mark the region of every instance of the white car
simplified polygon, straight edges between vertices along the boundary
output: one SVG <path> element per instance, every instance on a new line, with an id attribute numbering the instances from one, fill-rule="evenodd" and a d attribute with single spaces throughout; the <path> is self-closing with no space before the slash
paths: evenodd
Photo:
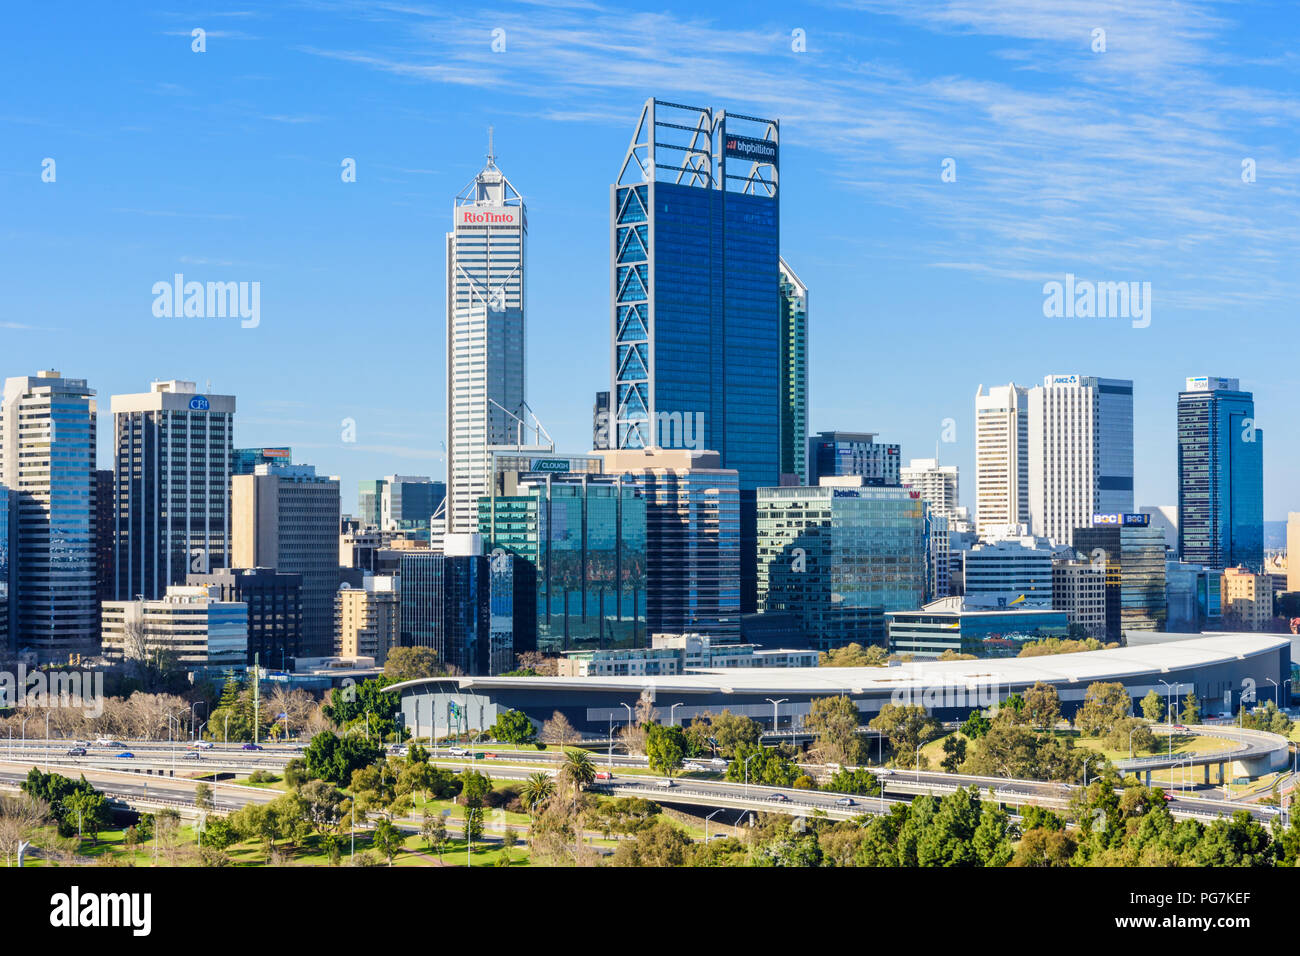
<path id="1" fill-rule="evenodd" d="M 213 749 L 214 743 L 210 741 L 198 740 L 192 746 L 198 750 L 208 750 Z"/>
<path id="2" fill-rule="evenodd" d="M 463 748 L 457 747 L 451 747 L 448 751 L 449 755 L 455 757 L 464 757 L 469 755 L 469 751 Z"/>
<path id="3" fill-rule="evenodd" d="M 716 757 L 710 760 L 711 766 L 721 769 L 725 769 L 728 765 L 728 760 Z"/>

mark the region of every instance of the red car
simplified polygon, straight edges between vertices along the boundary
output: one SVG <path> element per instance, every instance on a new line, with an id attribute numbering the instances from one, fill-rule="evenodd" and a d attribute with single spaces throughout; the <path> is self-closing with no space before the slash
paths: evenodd
<path id="1" fill-rule="evenodd" d="M 1162 792 L 1162 797 L 1165 802 L 1171 802 L 1174 800 L 1174 796 L 1167 792 Z"/>

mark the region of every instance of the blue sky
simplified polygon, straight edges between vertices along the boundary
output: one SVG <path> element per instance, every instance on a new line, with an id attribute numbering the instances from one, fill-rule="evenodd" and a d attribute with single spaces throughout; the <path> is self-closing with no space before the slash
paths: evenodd
<path id="1" fill-rule="evenodd" d="M 388 473 L 443 473 L 444 243 L 453 198 L 481 166 L 491 123 L 500 165 L 529 202 L 529 400 L 564 451 L 589 446 L 592 393 L 608 385 L 608 193 L 643 100 L 649 96 L 782 119 L 782 251 L 812 290 L 811 427 L 877 431 L 909 457 L 932 456 L 945 418 L 958 425 L 941 458 L 961 466 L 963 500 L 973 497 L 973 398 L 977 387 L 1069 372 L 1135 379 L 1136 505 L 1176 502 L 1174 402 L 1186 375 L 1237 376 L 1254 393 L 1265 445 L 1267 519 L 1300 509 L 1294 411 L 1300 404 L 1295 304 L 1300 298 L 1300 17 L 1291 3 L 867 0 L 826 4 L 533 2 L 466 4 L 344 0 L 227 7 L 162 3 L 25 5 L 9 10 L 0 53 L 0 376 L 52 367 L 89 380 L 101 395 L 100 466 L 111 463 L 108 395 L 146 390 L 152 378 L 186 378 L 238 396 L 237 445 L 293 445 L 297 459 L 344 478 L 344 509 L 354 508 L 356 480 Z M 1095 281 L 1150 281 L 1154 306 L 1147 329 L 1121 319 L 1045 319 L 1042 284 L 1069 273 Z M 154 318 L 152 285 L 179 272 L 191 280 L 261 282 L 261 325 L 248 330 L 232 319 Z M 357 160 L 357 183 L 340 181 L 343 158 Z M 192 29 L 206 30 L 206 52 L 192 52 Z M 342 442 L 342 419 L 356 420 L 356 442 Z M 956 182 L 941 181 L 943 159 L 956 160 Z M 41 181 L 44 158 L 55 159 L 55 182 Z M 494 29 L 505 30 L 505 52 L 491 50 Z M 1254 160 L 1255 182 L 1242 182 L 1243 160 Z M 804 30 L 806 50 L 792 50 L 793 30 Z"/>

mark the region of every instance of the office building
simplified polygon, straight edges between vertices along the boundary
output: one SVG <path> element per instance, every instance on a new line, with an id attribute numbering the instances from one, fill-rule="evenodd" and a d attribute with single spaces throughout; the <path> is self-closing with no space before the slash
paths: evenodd
<path id="1" fill-rule="evenodd" d="M 386 529 L 403 529 L 428 528 L 433 515 L 442 507 L 447 488 L 445 483 L 421 476 L 389 475 L 382 482 L 379 526 Z"/>
<path id="2" fill-rule="evenodd" d="M 1032 533 L 1068 545 L 1075 530 L 1090 528 L 1093 513 L 1133 513 L 1133 386 L 1131 381 L 1068 374 L 1046 376 L 1043 385 L 1029 389 L 1029 508 Z"/>
<path id="3" fill-rule="evenodd" d="M 345 585 L 340 587 L 335 597 L 336 631 L 335 653 L 342 658 L 370 657 L 378 667 L 383 665 L 390 649 L 400 645 L 400 591 L 398 579 L 393 576 L 366 576 L 360 589 Z"/>
<path id="4" fill-rule="evenodd" d="M 229 491 L 231 474 L 233 423 L 236 401 L 233 396 L 199 394 L 193 381 L 154 381 L 146 393 L 111 396 L 115 441 L 116 508 L 114 539 L 115 597 L 120 600 L 160 598 L 170 585 L 183 584 L 188 573 L 202 573 L 229 565 Z"/>
<path id="5" fill-rule="evenodd" d="M 926 547 L 924 506 L 917 491 L 868 485 L 862 476 L 824 478 L 820 486 L 759 489 L 758 558 L 760 612 L 787 612 L 799 618 L 811 645 L 824 651 L 850 643 L 885 643 L 885 612 L 921 607 L 926 589 Z"/>
<path id="6" fill-rule="evenodd" d="M 1179 544 L 1179 528 L 1178 509 L 1176 505 L 1160 505 L 1158 506 L 1141 506 L 1136 510 L 1140 513 L 1149 515 L 1151 527 L 1159 528 L 1163 532 L 1166 548 L 1172 555 L 1177 556 Z"/>
<path id="7" fill-rule="evenodd" d="M 780 483 L 782 342 L 779 239 L 779 122 L 649 99 L 645 103 L 610 194 L 611 401 L 615 410 L 611 447 L 631 451 L 652 447 L 717 451 L 722 468 L 737 470 L 740 502 L 741 610 L 754 610 L 755 489 Z"/>
<path id="8" fill-rule="evenodd" d="M 292 463 L 291 447 L 277 447 L 275 448 L 251 448 L 233 449 L 231 463 L 231 475 L 253 474 L 257 466 L 265 464 L 287 465 Z"/>
<path id="9" fill-rule="evenodd" d="M 479 539 L 477 534 L 456 534 L 456 549 L 478 553 L 437 554 L 415 551 L 402 555 L 399 579 L 400 609 L 400 645 L 430 647 L 453 673 L 495 675 L 513 669 L 516 654 L 535 649 L 536 599 L 532 568 L 525 559 L 504 553 L 489 556 L 481 553 L 481 542 L 470 548 L 460 548 L 460 539 Z"/>
<path id="10" fill-rule="evenodd" d="M 985 657 L 1015 657 L 1024 644 L 1053 637 L 1064 638 L 1068 630 L 1068 621 L 1066 612 L 1048 608 L 1008 607 L 991 607 L 981 602 L 972 603 L 960 597 L 950 597 L 926 604 L 917 610 L 893 611 L 886 613 L 888 632 L 888 647 L 891 653 L 907 654 L 920 659 L 936 658 L 947 652 Z"/>
<path id="11" fill-rule="evenodd" d="M 1106 641 L 1119 641 L 1128 631 L 1164 631 L 1166 621 L 1166 562 L 1163 531 L 1149 526 L 1149 516 L 1137 513 L 1101 513 L 1092 516 L 1092 527 L 1076 529 L 1071 545 L 1091 564 L 1106 568 Z"/>
<path id="12" fill-rule="evenodd" d="M 976 412 L 976 531 L 981 534 L 1029 525 L 1028 389 L 1010 384 L 990 387 L 986 393 L 982 384 L 978 387 L 975 400 Z"/>
<path id="13" fill-rule="evenodd" d="M 1106 635 L 1106 571 L 1104 567 L 1094 566 L 1089 562 L 1057 559 L 1052 566 L 1052 608 L 1066 612 L 1069 625 L 1082 629 L 1086 636 L 1105 641 Z"/>
<path id="14" fill-rule="evenodd" d="M 927 503 L 925 509 L 926 563 L 926 585 L 925 600 L 934 600 L 952 594 L 951 569 L 952 554 L 951 550 L 952 538 L 949 518 L 933 512 Z"/>
<path id="15" fill-rule="evenodd" d="M 32 652 L 40 662 L 66 662 L 70 655 L 96 653 L 100 642 L 97 613 L 93 491 L 95 479 L 96 401 L 85 380 L 67 378 L 50 369 L 33 376 L 6 378 L 0 414 L 0 483 L 17 496 L 17 536 L 11 553 L 18 570 L 11 614 L 14 650 Z"/>
<path id="16" fill-rule="evenodd" d="M 808 435 L 808 306 L 809 296 L 808 289 L 782 256 L 779 260 L 780 327 L 780 426 L 781 484 L 804 485 L 808 482 L 806 439 Z"/>
<path id="17" fill-rule="evenodd" d="M 936 458 L 926 459 L 912 459 L 908 465 L 900 468 L 900 484 L 920 491 L 922 498 L 935 514 L 948 518 L 956 518 L 960 506 L 958 468 L 954 465 L 941 466 Z"/>
<path id="18" fill-rule="evenodd" d="M 358 485 L 358 508 L 357 517 L 362 529 L 369 528 L 382 528 L 384 487 L 387 482 L 383 479 L 359 480 Z"/>
<path id="19" fill-rule="evenodd" d="M 446 236 L 447 482 L 446 531 L 454 533 L 473 532 L 477 525 L 477 499 L 488 491 L 489 446 L 512 443 L 516 435 L 516 426 L 525 409 L 525 325 L 527 213 L 522 197 L 498 168 L 490 141 L 486 165 L 453 202 L 453 229 Z"/>
<path id="20" fill-rule="evenodd" d="M 896 486 L 900 485 L 901 467 L 900 445 L 877 443 L 875 434 L 838 431 L 823 431 L 808 440 L 809 486 L 815 486 L 822 478 L 847 476 L 861 477 L 866 486 Z"/>
<path id="21" fill-rule="evenodd" d="M 964 595 L 1004 606 L 1022 604 L 1032 607 L 1053 607 L 1053 568 L 1054 550 L 1042 539 L 1023 538 L 1015 540 L 1002 540 L 977 544 L 964 553 Z"/>
<path id="22" fill-rule="evenodd" d="M 14 580 L 16 569 L 14 540 L 17 530 L 17 495 L 0 485 L 0 658 L 7 659 L 13 648 L 13 626 L 11 622 L 11 614 L 14 604 Z"/>
<path id="23" fill-rule="evenodd" d="M 623 474 L 644 498 L 646 511 L 646 620 L 648 633 L 704 633 L 717 640 L 739 640 L 741 608 L 740 588 L 741 566 L 740 495 L 736 470 L 721 467 L 718 453 L 660 449 L 606 451 L 604 458 L 607 474 Z"/>
<path id="24" fill-rule="evenodd" d="M 602 650 L 570 651 L 558 662 L 558 676 L 565 677 L 668 675 L 724 668 L 763 668 L 816 667 L 819 663 L 819 651 L 805 649 L 767 649 L 748 644 L 718 643 L 707 635 L 691 634 L 682 635 L 654 634 L 650 647 Z"/>
<path id="25" fill-rule="evenodd" d="M 1286 545 L 1288 562 L 1287 569 L 1287 591 L 1292 592 L 1300 591 L 1300 512 L 1289 512 L 1286 527 Z"/>
<path id="26" fill-rule="evenodd" d="M 231 481 L 231 510 L 233 535 L 232 566 L 239 568 L 268 568 L 302 577 L 302 634 L 299 653 L 305 657 L 325 657 L 334 651 L 334 595 L 339 583 L 339 547 L 340 503 L 338 479 L 316 475 L 313 465 L 257 465 L 254 474 L 234 476 Z"/>
<path id="27" fill-rule="evenodd" d="M 1270 629 L 1273 619 L 1273 592 L 1267 575 L 1256 573 L 1245 567 L 1236 567 L 1223 570 L 1221 577 L 1222 621 L 1226 629 L 1244 631 L 1264 631 Z"/>
<path id="28" fill-rule="evenodd" d="M 302 647 L 302 575 L 282 572 L 268 568 L 219 569 L 207 574 L 189 574 L 186 583 L 190 587 L 217 588 L 215 595 L 219 601 L 247 605 L 247 646 L 245 663 L 252 665 L 256 659 L 263 666 L 288 670 L 293 667 Z"/>
<path id="29" fill-rule="evenodd" d="M 100 620 L 98 609 L 103 601 L 113 599 L 115 595 L 114 550 L 115 541 L 114 500 L 115 483 L 113 470 L 96 470 L 92 493 L 94 508 L 94 527 L 97 613 L 96 620 Z"/>
<path id="30" fill-rule="evenodd" d="M 596 391 L 593 407 L 592 449 L 601 450 L 609 448 L 610 422 L 610 393 L 606 391 Z"/>
<path id="31" fill-rule="evenodd" d="M 245 664 L 247 648 L 247 606 L 240 602 L 222 601 L 218 587 L 180 585 L 169 587 L 160 600 L 104 601 L 102 625 L 104 657 L 119 662 L 161 652 L 171 656 L 177 665 L 191 669 L 218 668 L 242 668 Z"/>
<path id="32" fill-rule="evenodd" d="M 1202 566 L 1174 561 L 1166 561 L 1166 599 L 1167 613 L 1166 630 L 1170 632 L 1198 633 L 1219 628 L 1222 624 L 1222 573 Z"/>
<path id="33" fill-rule="evenodd" d="M 1178 552 L 1181 560 L 1218 570 L 1244 565 L 1256 572 L 1263 570 L 1263 430 L 1256 427 L 1253 394 L 1241 390 L 1237 379 L 1202 376 L 1187 378 L 1185 390 L 1179 393 L 1177 411 L 1179 501 Z"/>
<path id="34" fill-rule="evenodd" d="M 525 560 L 535 570 L 537 603 L 537 649 L 549 654 L 578 648 L 643 647 L 647 644 L 647 512 L 645 495 L 631 478 L 625 476 L 560 472 L 520 476 L 513 494 L 479 498 L 479 529 L 488 551 L 504 550 Z"/>

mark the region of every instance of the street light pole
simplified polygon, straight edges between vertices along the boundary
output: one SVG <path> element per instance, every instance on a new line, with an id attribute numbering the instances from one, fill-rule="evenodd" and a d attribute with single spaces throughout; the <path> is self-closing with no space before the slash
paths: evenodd
<path id="1" fill-rule="evenodd" d="M 629 717 L 628 725 L 629 729 L 630 734 L 633 722 L 633 711 L 631 706 L 625 703 L 620 704 L 628 711 Z"/>
<path id="2" fill-rule="evenodd" d="M 670 708 L 670 726 L 676 726 L 675 717 L 675 709 L 679 706 L 683 706 L 683 702 L 679 702 L 671 705 Z"/>
<path id="3" fill-rule="evenodd" d="M 767 702 L 772 703 L 774 716 L 773 731 L 774 736 L 778 736 L 779 726 L 779 716 L 778 705 L 789 700 L 785 698 L 775 700 L 768 698 Z M 792 723 L 792 744 L 794 734 L 793 721 Z"/>
<path id="4" fill-rule="evenodd" d="M 613 713 L 612 711 L 607 715 L 608 719 L 608 743 L 607 766 L 612 768 L 612 752 L 613 742 L 612 729 Z"/>
<path id="5" fill-rule="evenodd" d="M 712 813 L 706 816 L 705 825 L 705 843 L 707 846 L 708 840 L 708 825 L 710 820 L 719 813 L 723 812 L 724 808 L 718 808 Z"/>
<path id="6" fill-rule="evenodd" d="M 1274 702 L 1276 707 L 1280 709 L 1279 691 L 1280 689 L 1278 682 L 1268 677 L 1264 678 L 1274 685 L 1275 691 L 1275 698 Z M 47 716 L 47 722 L 48 720 L 48 714 Z"/>

